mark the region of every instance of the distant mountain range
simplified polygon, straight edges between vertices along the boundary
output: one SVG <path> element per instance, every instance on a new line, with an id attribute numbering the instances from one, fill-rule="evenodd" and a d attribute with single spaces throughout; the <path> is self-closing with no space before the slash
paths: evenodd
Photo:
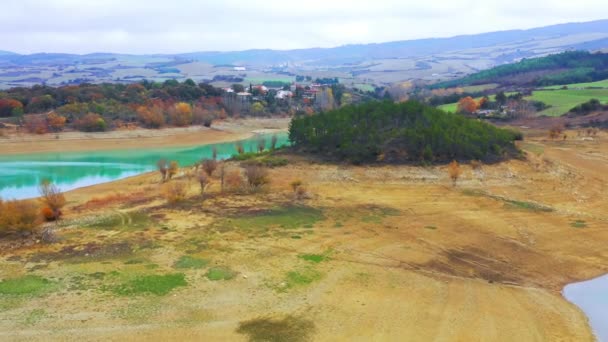
<path id="1" fill-rule="evenodd" d="M 598 50 L 608 48 L 608 19 L 590 22 L 562 24 L 525 30 L 514 30 L 441 38 L 423 39 L 371 44 L 348 45 L 332 48 L 316 48 L 293 50 L 253 50 L 230 52 L 198 52 L 169 55 L 136 55 L 97 53 L 84 55 L 49 53 L 22 55 L 0 50 L 0 87 L 27 85 L 39 83 L 61 84 L 110 81 L 131 82 L 145 78 L 158 81 L 173 78 L 223 82 L 227 76 L 239 76 L 245 80 L 288 80 L 296 75 L 310 75 L 314 77 L 337 77 L 350 83 L 384 84 L 414 79 L 439 80 L 451 79 L 523 58 L 542 56 L 567 50 Z M 232 68 L 237 65 L 247 67 L 247 72 L 238 72 Z"/>

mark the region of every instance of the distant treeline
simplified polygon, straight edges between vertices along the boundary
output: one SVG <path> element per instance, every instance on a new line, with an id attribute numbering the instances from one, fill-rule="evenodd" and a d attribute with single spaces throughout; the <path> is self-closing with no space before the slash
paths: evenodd
<path id="1" fill-rule="evenodd" d="M 447 88 L 470 85 L 475 85 L 491 83 L 497 83 L 503 86 L 513 85 L 544 86 L 557 85 L 598 81 L 608 78 L 608 54 L 598 53 L 592 53 L 584 51 L 569 51 L 561 53 L 538 58 L 526 59 L 516 63 L 499 66 L 470 75 L 460 79 L 438 83 L 431 86 L 432 89 Z"/>
<path id="2" fill-rule="evenodd" d="M 101 114 L 105 113 L 104 107 L 109 111 L 130 112 L 134 113 L 134 106 L 143 105 L 152 100 L 175 102 L 194 102 L 206 97 L 216 97 L 222 95 L 222 89 L 204 83 L 198 84 L 191 80 L 180 82 L 173 80 L 168 80 L 162 83 L 144 81 L 127 85 L 110 83 L 98 84 L 85 84 L 56 87 L 41 85 L 34 86 L 30 88 L 20 87 L 0 92 L 0 117 L 19 116 L 24 113 L 41 113 L 70 104 L 79 103 L 95 103 Z"/>
<path id="3" fill-rule="evenodd" d="M 374 102 L 346 106 L 339 109 L 310 116 L 295 117 L 290 124 L 289 136 L 296 149 L 357 163 L 378 161 L 391 162 L 441 162 L 454 160 L 473 160 L 496 161 L 512 155 L 516 152 L 514 140 L 521 139 L 520 133 L 500 128 L 456 114 L 447 113 L 416 101 L 409 101 L 404 103 L 382 102 Z"/>

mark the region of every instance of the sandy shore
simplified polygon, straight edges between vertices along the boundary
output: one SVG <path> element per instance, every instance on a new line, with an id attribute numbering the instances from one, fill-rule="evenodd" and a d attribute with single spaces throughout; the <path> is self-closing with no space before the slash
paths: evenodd
<path id="1" fill-rule="evenodd" d="M 5 136 L 0 138 L 0 155 L 54 152 L 98 151 L 105 150 L 188 146 L 209 143 L 214 143 L 245 139 L 256 133 L 268 133 L 286 130 L 289 122 L 289 118 L 265 118 L 263 119 L 250 119 L 228 120 L 217 123 L 210 128 L 195 126 L 180 128 L 167 128 L 158 130 L 146 129 L 125 130 L 95 133 L 77 132 L 67 132 L 39 135 L 11 132 L 5 133 Z"/>

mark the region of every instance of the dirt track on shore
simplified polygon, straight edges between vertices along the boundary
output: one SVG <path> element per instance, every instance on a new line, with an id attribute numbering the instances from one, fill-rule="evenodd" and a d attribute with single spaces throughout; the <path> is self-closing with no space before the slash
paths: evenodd
<path id="1" fill-rule="evenodd" d="M 288 123 L 288 119 L 274 119 L 245 119 L 229 120 L 218 122 L 210 128 L 199 126 L 193 126 L 181 128 L 147 129 L 140 128 L 132 130 L 120 130 L 96 133 L 74 132 L 49 133 L 42 135 L 19 133 L 7 130 L 0 139 L 0 155 L 54 152 L 69 152 L 148 148 L 188 146 L 237 140 L 248 138 L 255 132 L 286 130 Z"/>

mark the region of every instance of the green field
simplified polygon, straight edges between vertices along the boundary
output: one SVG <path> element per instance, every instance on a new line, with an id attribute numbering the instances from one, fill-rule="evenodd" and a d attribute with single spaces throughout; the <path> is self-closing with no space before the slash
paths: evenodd
<path id="1" fill-rule="evenodd" d="M 576 88 L 608 88 L 608 79 L 604 80 L 595 82 L 582 83 L 570 84 L 566 85 L 569 89 Z M 557 86 L 553 86 L 542 88 L 545 89 L 560 89 L 565 86 L 561 85 L 555 85 Z"/>
<path id="2" fill-rule="evenodd" d="M 375 87 L 374 86 L 370 84 L 358 83 L 359 84 L 354 84 L 353 87 L 358 89 L 362 91 L 369 91 L 373 92 L 375 89 Z"/>
<path id="3" fill-rule="evenodd" d="M 593 98 L 597 99 L 604 104 L 608 102 L 608 89 L 570 89 L 566 90 L 540 91 L 534 91 L 532 96 L 525 98 L 543 102 L 552 107 L 538 113 L 538 115 L 553 116 L 561 116 L 577 105 L 581 104 L 588 101 Z"/>
<path id="4" fill-rule="evenodd" d="M 588 101 L 593 98 L 597 99 L 603 104 L 608 103 L 608 87 L 606 89 L 575 89 L 559 90 L 534 91 L 532 95 L 525 98 L 527 100 L 541 101 L 551 107 L 538 113 L 538 115 L 553 116 L 560 116 L 566 114 L 569 110 L 578 105 Z M 451 103 L 443 105 L 437 107 L 440 109 L 450 112 L 456 112 L 458 103 Z M 599 82 L 589 83 L 587 84 L 600 84 L 603 82 L 608 86 L 608 80 Z M 494 96 L 490 96 L 490 100 L 494 100 Z M 475 99 L 480 101 L 481 97 Z M 509 96 L 511 93 L 507 93 Z"/>

